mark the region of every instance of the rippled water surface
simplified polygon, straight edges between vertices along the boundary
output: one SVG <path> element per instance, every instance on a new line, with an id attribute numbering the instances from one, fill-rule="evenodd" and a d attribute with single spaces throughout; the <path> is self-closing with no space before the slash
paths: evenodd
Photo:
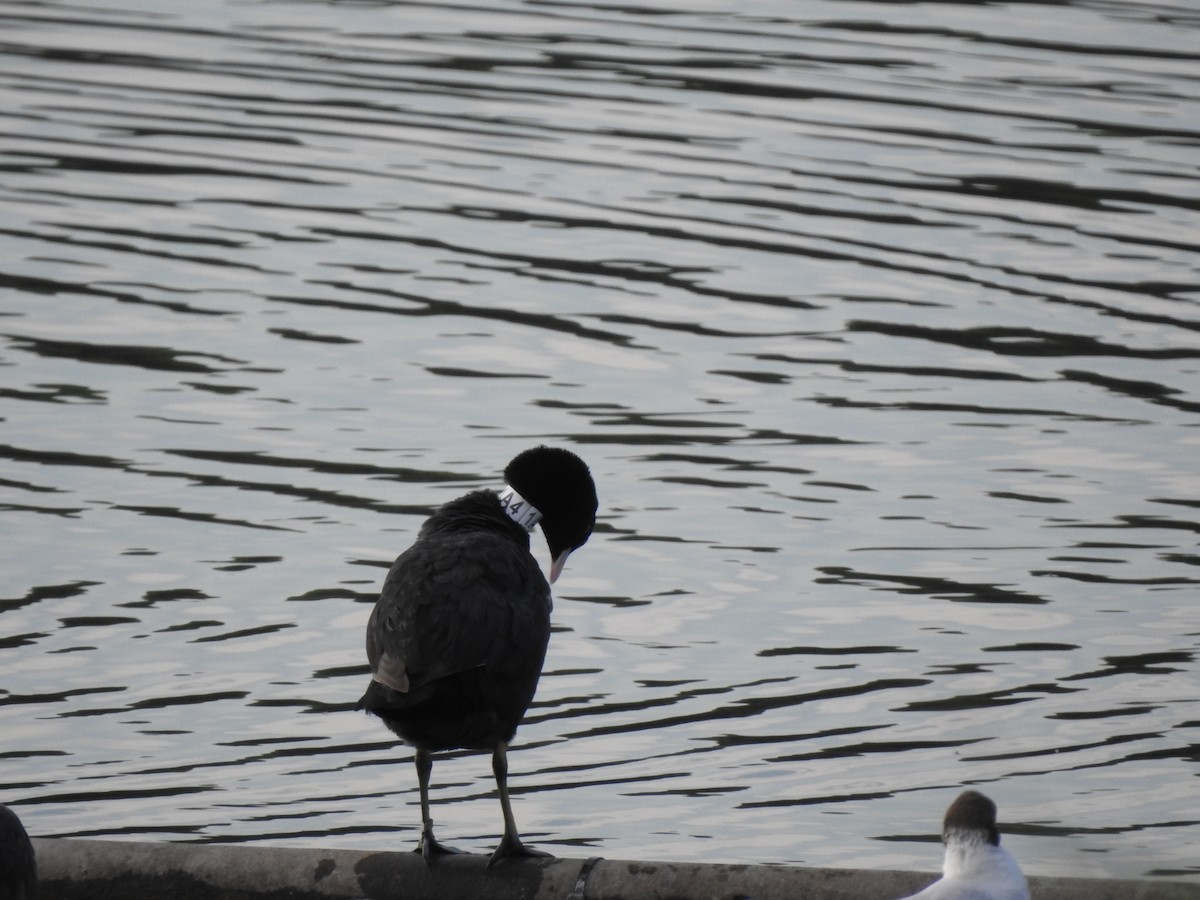
<path id="1" fill-rule="evenodd" d="M 384 848 L 413 846 L 419 818 L 411 753 L 353 707 L 366 682 L 362 631 L 386 568 L 436 504 L 496 479 L 510 456 L 538 441 L 569 445 L 590 462 L 603 498 L 598 532 L 560 578 L 547 671 L 511 757 L 517 821 L 530 842 L 559 854 L 936 869 L 941 810 L 967 784 L 998 800 L 1007 845 L 1031 874 L 1199 877 L 1200 598 L 1200 17 L 1191 5 L 1120 0 L 1045 4 L 777 2 L 595 5 L 548 0 L 436 3 L 0 2 L 0 506 L 5 564 L 0 600 L 0 794 L 38 835 Z M 434 765 L 439 836 L 467 850 L 491 849 L 501 824 L 486 757 L 458 754 Z"/>

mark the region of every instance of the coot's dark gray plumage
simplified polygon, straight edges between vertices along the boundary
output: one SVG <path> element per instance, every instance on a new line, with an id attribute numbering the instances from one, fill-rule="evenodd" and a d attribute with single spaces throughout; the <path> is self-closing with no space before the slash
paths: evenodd
<path id="1" fill-rule="evenodd" d="M 423 826 L 419 849 L 428 864 L 437 853 L 454 852 L 435 841 L 429 807 L 429 782 L 433 752 L 458 748 L 490 750 L 503 813 L 504 834 L 488 865 L 512 856 L 545 855 L 523 846 L 516 828 L 507 787 L 507 747 L 536 690 L 550 634 L 551 589 L 530 551 L 530 532 L 539 522 L 552 556 L 550 583 L 558 577 L 569 554 L 587 541 L 594 525 L 597 502 L 594 484 L 586 466 L 573 452 L 538 446 L 515 457 L 506 468 L 504 491 L 474 491 L 444 505 L 422 525 L 415 543 L 393 563 L 367 626 L 366 646 L 372 679 L 358 707 L 379 716 L 396 735 L 415 748 Z"/>
<path id="2" fill-rule="evenodd" d="M 36 896 L 37 878 L 35 854 L 30 840 L 18 816 L 5 806 L 0 806 L 0 899 L 5 900 L 31 900 Z"/>

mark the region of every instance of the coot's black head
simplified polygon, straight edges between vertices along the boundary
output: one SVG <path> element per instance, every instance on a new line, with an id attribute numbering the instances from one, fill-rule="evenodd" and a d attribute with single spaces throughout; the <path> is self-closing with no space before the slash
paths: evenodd
<path id="1" fill-rule="evenodd" d="M 943 826 L 943 840 L 953 833 L 977 836 L 995 846 L 999 844 L 1000 838 L 996 819 L 997 809 L 995 803 L 982 793 L 972 790 L 968 790 L 961 793 L 946 810 Z"/>
<path id="2" fill-rule="evenodd" d="M 503 471 L 508 485 L 541 513 L 540 524 L 551 554 L 550 582 L 556 580 L 571 552 L 584 544 L 592 534 L 598 502 L 594 483 L 586 464 L 572 452 L 561 448 L 539 446 L 523 452 L 514 458 Z"/>

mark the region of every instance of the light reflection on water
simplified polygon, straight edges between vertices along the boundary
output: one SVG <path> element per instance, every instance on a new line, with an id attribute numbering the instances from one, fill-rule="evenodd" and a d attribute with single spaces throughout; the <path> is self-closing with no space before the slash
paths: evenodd
<path id="1" fill-rule="evenodd" d="M 0 486 L 8 581 L 0 602 L 0 794 L 35 834 L 391 848 L 416 842 L 416 788 L 408 752 L 352 708 L 366 676 L 361 633 L 385 568 L 436 504 L 494 479 L 508 457 L 536 440 L 570 444 L 591 463 L 603 498 L 599 529 L 560 581 L 547 671 L 511 758 L 518 822 L 531 842 L 563 854 L 935 869 L 940 811 L 963 784 L 998 800 L 1007 843 L 1030 873 L 1195 877 L 1196 667 L 1196 249 L 1195 16 L 1174 7 L 812 4 L 794 21 L 770 7 L 644 15 L 633 9 L 201 3 L 158 10 L 4 5 L 3 270 Z M 438 831 L 463 849 L 489 850 L 501 829 L 486 759 L 460 753 L 435 766 Z"/>

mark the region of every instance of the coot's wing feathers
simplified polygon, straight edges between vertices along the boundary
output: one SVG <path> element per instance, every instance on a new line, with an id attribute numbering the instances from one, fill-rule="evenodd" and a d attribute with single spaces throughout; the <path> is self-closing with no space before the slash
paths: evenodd
<path id="1" fill-rule="evenodd" d="M 549 632 L 550 588 L 529 551 L 501 533 L 471 531 L 428 534 L 399 556 L 389 572 L 368 627 L 367 652 L 373 678 L 402 693 L 447 675 L 486 665 L 502 671 L 511 666 L 524 668 L 533 654 L 539 666 Z"/>

